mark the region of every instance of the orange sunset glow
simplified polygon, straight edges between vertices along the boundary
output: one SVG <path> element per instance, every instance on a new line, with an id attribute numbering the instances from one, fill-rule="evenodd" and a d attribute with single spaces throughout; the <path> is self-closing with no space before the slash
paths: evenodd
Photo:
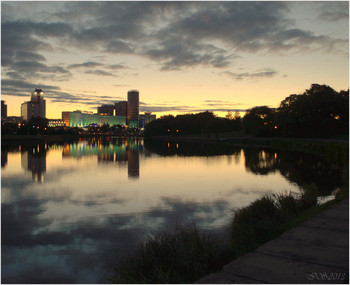
<path id="1" fill-rule="evenodd" d="M 42 88 L 47 101 L 46 117 L 50 119 L 61 118 L 62 111 L 86 110 L 96 112 L 97 106 L 126 99 L 127 91 L 134 88 L 140 91 L 140 112 L 152 112 L 157 115 L 192 113 L 209 110 L 222 117 L 229 111 L 243 113 L 247 109 L 261 105 L 276 107 L 288 95 L 301 93 L 313 83 L 326 84 L 338 91 L 348 89 L 348 37 L 349 33 L 348 2 L 137 2 L 17 2 L 3 1 L 1 13 L 2 29 L 2 98 L 8 106 L 8 116 L 20 116 L 20 104 L 27 100 L 35 88 Z"/>

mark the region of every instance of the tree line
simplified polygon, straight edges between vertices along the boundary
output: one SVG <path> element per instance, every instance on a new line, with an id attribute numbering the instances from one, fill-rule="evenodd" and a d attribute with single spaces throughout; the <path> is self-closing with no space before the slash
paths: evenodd
<path id="1" fill-rule="evenodd" d="M 257 106 L 247 110 L 243 118 L 236 114 L 234 116 L 229 112 L 225 118 L 217 117 L 213 113 L 208 111 L 196 114 L 177 115 L 177 116 L 168 115 L 151 122 L 145 126 L 145 136 L 162 135 L 191 134 L 205 134 L 220 133 L 234 131 L 242 131 L 247 135 L 259 137 L 305 137 L 324 138 L 344 136 L 348 136 L 349 132 L 349 90 L 338 92 L 326 85 L 312 84 L 311 87 L 301 94 L 293 94 L 285 98 L 280 104 L 278 108 L 271 108 L 267 106 Z"/>

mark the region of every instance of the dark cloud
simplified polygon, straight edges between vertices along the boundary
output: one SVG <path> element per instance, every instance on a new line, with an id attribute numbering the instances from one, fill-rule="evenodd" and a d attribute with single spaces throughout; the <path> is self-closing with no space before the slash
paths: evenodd
<path id="1" fill-rule="evenodd" d="M 92 105 L 97 107 L 98 105 L 105 104 L 114 104 L 120 97 L 104 96 L 101 97 L 94 94 L 84 94 L 73 92 L 71 93 L 62 91 L 60 87 L 56 86 L 41 84 L 35 84 L 20 80 L 3 79 L 1 83 L 1 91 L 3 95 L 18 96 L 23 97 L 27 97 L 29 101 L 30 92 L 37 88 L 43 89 L 45 99 L 49 99 L 53 102 L 75 103 L 84 104 L 90 106 Z"/>
<path id="2" fill-rule="evenodd" d="M 145 103 L 141 104 L 140 102 L 140 111 L 143 112 L 169 112 L 174 111 L 184 113 L 193 113 L 209 111 L 212 112 L 225 112 L 229 111 L 234 112 L 238 111 L 239 112 L 245 112 L 246 110 L 247 109 L 243 109 L 233 108 L 233 107 L 241 104 L 222 103 L 214 104 L 216 103 L 210 104 L 206 104 L 210 107 L 206 108 L 201 108 L 190 106 L 182 105 L 178 105 L 172 106 L 168 103 L 162 104 L 150 105 Z"/>
<path id="3" fill-rule="evenodd" d="M 7 72 L 6 75 L 11 79 L 24 81 L 25 79 L 26 78 L 16 72 Z"/>
<path id="4" fill-rule="evenodd" d="M 116 77 L 115 71 L 130 68 L 125 65 L 91 61 L 66 64 L 52 64 L 47 61 L 48 53 L 64 49 L 69 52 L 73 49 L 80 51 L 140 56 L 151 60 L 158 64 L 160 70 L 167 71 L 188 69 L 205 66 L 220 69 L 229 68 L 242 53 L 264 54 L 269 53 L 280 54 L 316 51 L 348 52 L 348 39 L 339 39 L 296 27 L 290 11 L 288 2 L 244 1 L 198 2 L 160 2 L 106 1 L 52 3 L 52 10 L 48 8 L 43 17 L 39 17 L 38 8 L 43 9 L 40 2 L 23 2 L 3 3 L 2 8 L 1 45 L 1 59 L 3 79 L 42 82 L 49 80 L 56 81 L 67 81 L 73 78 L 75 71 L 99 76 Z M 319 10 L 319 20 L 334 21 L 348 19 L 348 2 L 324 3 Z M 277 71 L 270 69 L 264 69 L 253 72 L 237 73 L 230 71 L 222 72 L 235 80 L 268 78 L 278 75 Z M 62 92 L 57 86 L 49 93 L 54 101 L 69 102 L 85 102 L 90 106 L 96 99 L 82 99 L 81 96 Z M 22 96 L 30 90 L 18 92 L 20 88 L 5 86 L 6 95 Z M 144 111 L 167 111 L 166 106 L 148 106 Z M 187 110 L 186 106 L 174 106 L 167 110 Z M 20 16 L 16 17 L 16 5 L 21 8 L 19 12 Z M 128 86 L 121 84 L 115 87 L 123 87 Z M 47 2 L 45 7 L 51 7 Z"/>
<path id="5" fill-rule="evenodd" d="M 337 2 L 323 2 L 321 8 L 318 10 L 320 10 L 320 14 L 317 19 L 324 21 L 324 20 L 332 22 L 335 22 L 345 20 L 349 21 L 349 2 L 345 1 L 341 1 Z"/>
<path id="6" fill-rule="evenodd" d="M 96 62 L 83 62 L 85 63 L 77 64 L 72 64 L 68 66 L 68 69 L 83 68 L 92 68 L 100 66 L 104 65 L 103 64 Z"/>
<path id="7" fill-rule="evenodd" d="M 110 76 L 115 77 L 115 75 L 109 72 L 102 70 L 98 70 L 99 69 L 95 70 L 89 70 L 84 73 L 89 74 L 90 74 L 102 76 Z"/>
<path id="8" fill-rule="evenodd" d="M 115 65 L 110 65 L 106 66 L 107 68 L 115 70 L 123 69 L 127 69 L 128 67 L 124 65 L 120 64 L 113 64 Z"/>
<path id="9" fill-rule="evenodd" d="M 267 68 L 268 69 L 261 69 L 254 72 L 235 73 L 230 71 L 225 71 L 220 74 L 226 75 L 230 77 L 235 80 L 242 80 L 249 79 L 254 80 L 273 77 L 278 74 L 275 70 Z"/>
<path id="10" fill-rule="evenodd" d="M 43 23 L 45 22 L 36 23 L 32 21 L 27 21 L 11 22 L 7 21 L 2 23 L 1 28 L 1 47 L 2 69 L 10 73 L 10 74 L 16 73 L 25 78 L 37 78 L 50 79 L 55 81 L 68 80 L 73 75 L 62 66 L 45 65 L 46 58 L 40 53 L 44 51 L 53 51 L 53 45 L 47 41 L 48 38 L 52 38 L 62 40 L 73 31 L 69 25 L 62 23 Z"/>
<path id="11" fill-rule="evenodd" d="M 136 54 L 135 47 L 135 46 L 133 43 L 119 40 L 115 40 L 111 42 L 109 42 L 107 43 L 104 49 L 105 52 L 119 54 Z"/>
<path id="12" fill-rule="evenodd" d="M 51 14 L 52 22 L 39 22 L 36 18 L 25 21 L 2 21 L 2 65 L 7 66 L 17 61 L 23 61 L 23 53 L 28 52 L 26 60 L 44 61 L 39 51 L 54 49 L 49 39 L 57 39 L 65 48 L 74 47 L 89 50 L 93 49 L 103 52 L 145 56 L 159 63 L 162 70 L 175 70 L 202 65 L 220 68 L 229 66 L 237 56 L 237 52 L 255 52 L 260 51 L 287 52 L 291 50 L 301 51 L 310 49 L 310 44 L 314 48 L 321 49 L 334 44 L 344 45 L 344 43 L 322 35 L 316 35 L 309 31 L 294 28 L 287 2 L 236 2 L 232 2 L 83 2 L 65 3 L 61 5 L 61 10 Z M 348 10 L 343 8 L 348 4 L 337 5 L 322 12 L 321 16 L 332 21 L 348 17 Z M 80 66 L 71 64 L 70 68 L 75 68 Z M 3 8 L 3 14 L 6 9 L 6 4 Z M 45 72 L 54 72 L 49 69 Z"/>
<path id="13" fill-rule="evenodd" d="M 228 66 L 234 56 L 225 51 L 224 49 L 218 48 L 211 44 L 202 44 L 188 36 L 184 36 L 180 34 L 169 36 L 165 33 L 161 33 L 159 41 L 156 46 L 146 46 L 144 49 L 143 54 L 150 58 L 162 63 L 162 70 L 178 70 L 185 67 L 194 67 L 200 65 L 206 65 L 219 68 Z"/>
<path id="14" fill-rule="evenodd" d="M 223 107 L 225 106 L 229 108 L 232 108 L 232 106 L 243 105 L 240 103 L 234 103 L 229 101 L 217 100 L 203 100 L 204 104 L 207 104 L 205 105 L 213 107 L 215 106 L 219 106 Z"/>
<path id="15" fill-rule="evenodd" d="M 172 111 L 187 112 L 191 112 L 193 109 L 189 106 L 140 106 L 140 111 L 143 112 L 161 112 Z"/>

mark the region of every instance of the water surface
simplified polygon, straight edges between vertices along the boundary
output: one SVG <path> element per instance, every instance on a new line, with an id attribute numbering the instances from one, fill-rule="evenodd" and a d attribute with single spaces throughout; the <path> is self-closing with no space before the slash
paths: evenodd
<path id="1" fill-rule="evenodd" d="M 257 148 L 245 149 L 231 146 L 158 142 L 145 143 L 141 140 L 133 139 L 123 140 L 119 139 L 101 140 L 91 139 L 59 144 L 20 145 L 2 148 L 1 200 L 2 242 L 2 283 L 107 283 L 107 264 L 113 260 L 116 250 L 131 249 L 149 233 L 179 224 L 188 224 L 194 222 L 202 228 L 218 230 L 228 223 L 233 209 L 245 206 L 266 193 L 300 192 L 300 187 L 318 185 L 325 196 L 341 185 L 341 166 L 309 154 Z"/>

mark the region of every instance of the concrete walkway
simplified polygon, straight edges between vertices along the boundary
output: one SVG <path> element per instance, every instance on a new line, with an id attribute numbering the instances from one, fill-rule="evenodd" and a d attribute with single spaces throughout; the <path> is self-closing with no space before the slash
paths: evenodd
<path id="1" fill-rule="evenodd" d="M 271 241 L 261 246 L 254 252 L 245 255 L 224 266 L 222 272 L 212 274 L 194 282 L 198 284 L 215 284 L 219 283 L 223 284 L 234 283 L 280 283 L 284 284 L 317 283 L 349 283 L 349 199 L 345 199 L 339 203 L 320 213 L 313 218 L 305 222 L 298 227 L 288 231 L 279 238 Z"/>

